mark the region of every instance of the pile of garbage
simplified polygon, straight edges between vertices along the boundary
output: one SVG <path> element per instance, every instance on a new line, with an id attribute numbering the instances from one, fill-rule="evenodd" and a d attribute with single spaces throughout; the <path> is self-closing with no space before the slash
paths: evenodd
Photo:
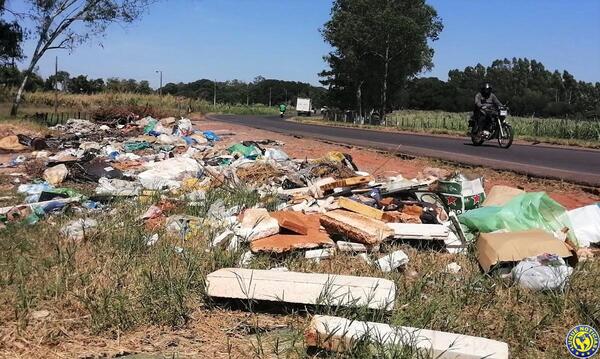
<path id="1" fill-rule="evenodd" d="M 158 119 L 149 116 L 138 120 L 93 122 L 75 119 L 53 128 L 57 134 L 41 138 L 18 136 L 0 139 L 0 149 L 11 152 L 30 151 L 16 156 L 2 167 L 17 167 L 32 161 L 44 162 L 43 178 L 29 178 L 30 183 L 18 183 L 18 191 L 26 196 L 24 203 L 0 208 L 0 225 L 9 226 L 19 222 L 34 224 L 71 206 L 78 206 L 84 211 L 96 211 L 109 207 L 115 198 L 149 198 L 153 203 L 140 218 L 149 232 L 147 245 L 159 242 L 158 227 L 189 241 L 192 227 L 206 219 L 187 215 L 168 215 L 176 203 L 188 206 L 203 206 L 210 189 L 251 188 L 263 201 L 251 209 L 239 205 L 228 208 L 221 200 L 211 204 L 206 213 L 218 229 L 209 247 L 242 253 L 238 268 L 225 268 L 211 274 L 207 279 L 209 296 L 246 299 L 249 294 L 235 288 L 245 276 L 257 283 L 253 293 L 254 299 L 270 300 L 282 296 L 291 303 L 318 304 L 330 276 L 288 272 L 287 268 L 248 272 L 244 269 L 258 253 L 280 256 L 301 252 L 306 260 L 318 262 L 342 253 L 355 256 L 382 272 L 400 271 L 411 259 L 401 250 L 386 252 L 383 244 L 399 242 L 421 248 L 433 248 L 453 253 L 464 253 L 473 245 L 483 272 L 497 271 L 512 278 L 520 285 L 537 290 L 560 289 L 564 287 L 582 253 L 592 258 L 600 241 L 600 204 L 568 211 L 543 193 L 529 193 L 510 187 L 496 186 L 487 194 L 484 189 L 484 178 L 430 168 L 413 180 L 401 177 L 377 178 L 358 169 L 350 155 L 332 151 L 317 159 L 294 159 L 281 149 L 282 143 L 270 140 L 247 141 L 226 146 L 216 146 L 222 140 L 217 132 L 195 130 L 190 119 L 169 117 Z M 335 305 L 366 304 L 375 308 L 393 309 L 395 284 L 382 278 L 337 276 L 338 290 L 352 292 L 351 301 L 336 296 Z M 65 238 L 80 241 L 97 226 L 97 221 L 90 216 L 67 223 L 61 231 Z M 60 185 L 66 182 L 94 184 L 95 196 L 86 196 Z M 448 267 L 449 272 L 460 272 L 460 265 Z M 372 296 L 369 291 L 378 286 L 384 289 Z M 376 303 L 362 302 L 367 296 Z"/>

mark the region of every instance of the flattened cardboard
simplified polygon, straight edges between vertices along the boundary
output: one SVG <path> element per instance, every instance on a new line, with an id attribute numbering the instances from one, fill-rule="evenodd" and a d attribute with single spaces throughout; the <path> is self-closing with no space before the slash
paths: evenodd
<path id="1" fill-rule="evenodd" d="M 511 201 L 515 197 L 522 194 L 526 193 L 526 192 L 517 188 L 509 187 L 510 186 L 495 185 L 490 191 L 487 195 L 485 200 L 482 205 L 483 207 L 498 206 L 502 206 Z"/>
<path id="2" fill-rule="evenodd" d="M 480 264 L 486 273 L 495 265 L 504 262 L 516 262 L 522 260 L 527 257 L 537 256 L 545 253 L 555 254 L 563 258 L 572 265 L 577 264 L 577 258 L 576 253 L 572 247 L 565 243 L 555 238 L 548 232 L 538 229 L 524 231 L 503 233 L 484 233 L 480 234 L 477 244 L 477 257 Z"/>

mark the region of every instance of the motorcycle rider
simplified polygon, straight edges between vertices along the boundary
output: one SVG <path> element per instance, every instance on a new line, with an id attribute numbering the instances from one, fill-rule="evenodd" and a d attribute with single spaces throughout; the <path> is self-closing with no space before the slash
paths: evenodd
<path id="1" fill-rule="evenodd" d="M 280 113 L 280 117 L 284 118 L 282 117 L 284 116 L 287 109 L 287 105 L 285 103 L 281 103 L 279 106 Z"/>
<path id="2" fill-rule="evenodd" d="M 477 127 L 477 131 L 483 130 L 483 133 L 486 137 L 490 135 L 488 130 L 490 122 L 490 116 L 502 105 L 493 92 L 492 86 L 488 83 L 484 83 L 481 88 L 479 93 L 476 94 L 475 99 L 475 107 L 473 115 Z"/>

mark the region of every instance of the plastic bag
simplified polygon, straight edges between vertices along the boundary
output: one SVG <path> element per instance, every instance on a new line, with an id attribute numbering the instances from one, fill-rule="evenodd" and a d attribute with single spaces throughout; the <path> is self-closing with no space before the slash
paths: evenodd
<path id="1" fill-rule="evenodd" d="M 50 190 L 55 187 L 46 182 L 41 183 L 31 184 L 23 184 L 18 187 L 17 192 L 20 193 L 24 193 L 28 195 L 25 199 L 25 203 L 31 203 L 38 202 L 40 196 L 42 192 Z"/>
<path id="2" fill-rule="evenodd" d="M 520 262 L 513 268 L 512 272 L 513 280 L 522 287 L 536 290 L 563 289 L 574 269 L 569 267 L 562 258 L 555 255 L 546 254 L 535 257 L 529 257 Z"/>
<path id="3" fill-rule="evenodd" d="M 209 141 L 219 141 L 220 139 L 220 137 L 216 135 L 213 131 L 204 131 L 202 132 L 205 138 Z"/>
<path id="4" fill-rule="evenodd" d="M 276 161 L 285 161 L 289 160 L 289 156 L 284 152 L 281 150 L 273 148 L 267 148 L 265 151 L 264 157 Z"/>
<path id="5" fill-rule="evenodd" d="M 172 158 L 149 165 L 150 169 L 138 174 L 138 177 L 143 187 L 147 189 L 161 190 L 166 187 L 170 189 L 179 188 L 184 177 L 198 177 L 202 172 L 202 167 L 194 159 L 183 157 L 179 157 L 175 158 Z"/>
<path id="6" fill-rule="evenodd" d="M 69 172 L 67 167 L 63 164 L 59 164 L 59 165 L 52 167 L 46 169 L 43 174 L 44 179 L 49 183 L 53 185 L 57 185 L 63 182 L 66 178 Z"/>
<path id="7" fill-rule="evenodd" d="M 253 146 L 245 146 L 242 144 L 234 144 L 228 148 L 228 153 L 233 154 L 238 153 L 245 157 L 245 158 L 254 159 L 261 154 L 260 150 Z"/>
<path id="8" fill-rule="evenodd" d="M 177 123 L 177 127 L 176 134 L 182 137 L 191 135 L 193 132 L 191 120 L 185 118 L 181 118 Z"/>
<path id="9" fill-rule="evenodd" d="M 144 126 L 144 130 L 143 128 L 145 134 L 148 134 L 154 130 L 158 122 L 156 119 L 150 118 L 148 124 Z"/>
<path id="10" fill-rule="evenodd" d="M 572 228 L 578 241 L 578 245 L 581 247 L 589 247 L 591 243 L 600 243 L 600 203 L 575 209 L 568 212 L 568 216 L 573 226 Z"/>
<path id="11" fill-rule="evenodd" d="M 131 152 L 146 149 L 151 147 L 150 143 L 149 143 L 145 141 L 137 141 L 133 142 L 128 142 L 124 144 L 123 145 L 124 150 L 127 152 Z"/>
<path id="12" fill-rule="evenodd" d="M 514 198 L 504 206 L 493 206 L 476 209 L 466 212 L 460 216 L 460 222 L 468 227 L 470 231 L 487 233 L 504 229 L 510 231 L 519 231 L 537 228 L 545 230 L 551 233 L 557 234 L 565 227 L 572 228 L 567 212 L 564 207 L 559 204 L 542 192 L 536 192 L 520 195 Z M 568 236 L 572 241 L 577 241 L 575 234 L 569 231 Z"/>

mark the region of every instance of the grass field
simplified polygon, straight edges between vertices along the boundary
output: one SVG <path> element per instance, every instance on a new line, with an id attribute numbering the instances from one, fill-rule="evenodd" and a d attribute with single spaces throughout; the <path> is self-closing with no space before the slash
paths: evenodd
<path id="1" fill-rule="evenodd" d="M 513 127 L 517 138 L 525 140 L 590 147 L 600 147 L 600 121 L 589 121 L 565 119 L 551 119 L 516 117 L 510 116 L 509 121 Z M 387 116 L 385 127 L 398 130 L 429 133 L 464 135 L 468 129 L 468 120 L 470 113 L 453 113 L 437 111 L 424 111 L 404 110 L 395 112 Z M 325 121 L 329 124 L 345 126 L 354 124 L 339 120 L 337 121 Z M 302 121 L 313 121 L 318 119 L 296 118 Z M 382 126 L 372 126 L 367 124 L 362 126 L 377 128 Z"/>
<path id="2" fill-rule="evenodd" d="M 157 95 L 145 95 L 130 93 L 106 93 L 90 95 L 81 95 L 58 93 L 58 112 L 81 113 L 90 112 L 101 107 L 134 105 L 139 106 L 151 106 L 176 115 L 183 115 L 189 112 L 250 115 L 273 115 L 278 113 L 277 108 L 254 104 L 248 106 L 240 104 L 214 104 L 201 100 L 196 100 L 168 95 L 161 97 Z M 35 92 L 33 93 L 26 93 L 20 111 L 21 116 L 33 114 L 37 112 L 53 112 L 56 98 L 54 92 Z M 10 96 L 6 95 L 0 97 L 0 116 L 8 116 L 10 109 Z"/>

